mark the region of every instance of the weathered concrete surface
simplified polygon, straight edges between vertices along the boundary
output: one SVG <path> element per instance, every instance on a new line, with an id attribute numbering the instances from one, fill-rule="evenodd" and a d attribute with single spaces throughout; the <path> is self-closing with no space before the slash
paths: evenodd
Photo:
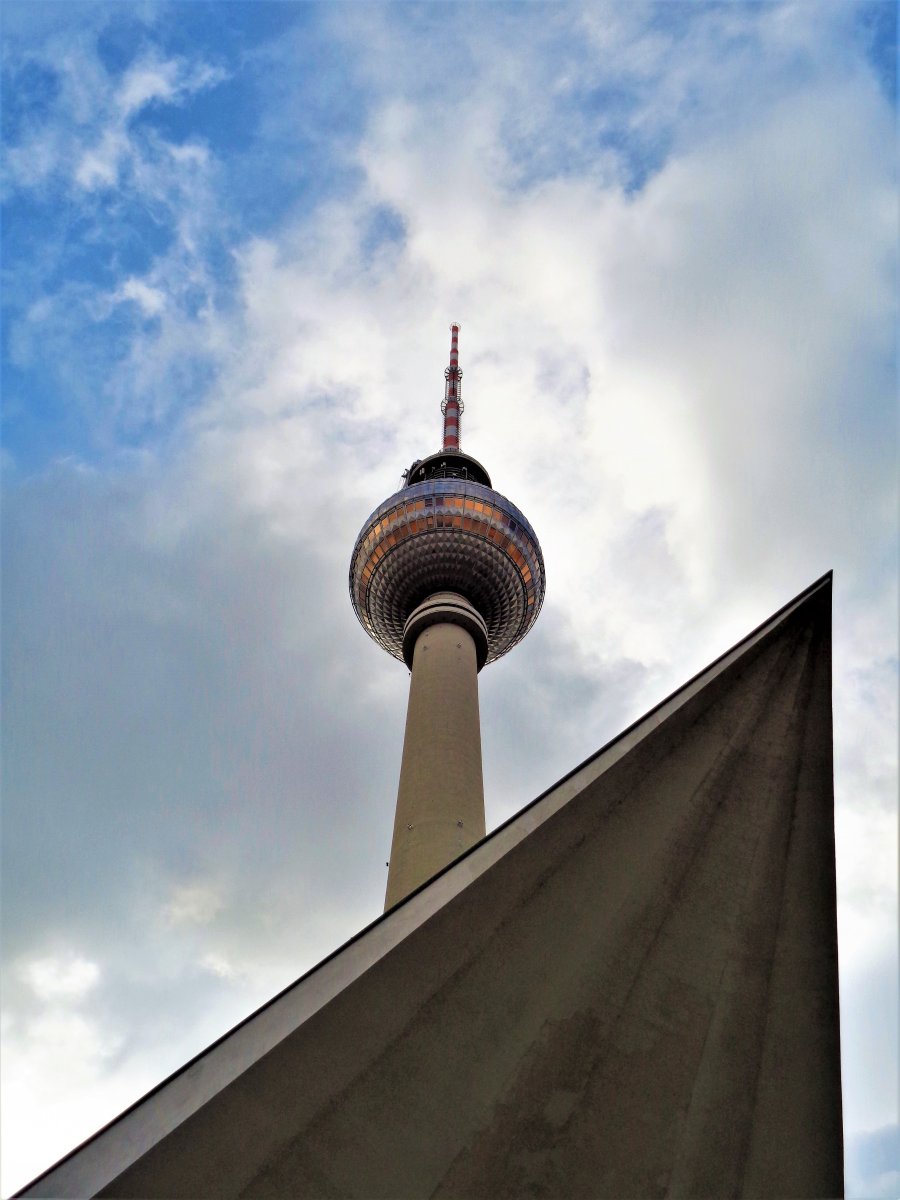
<path id="1" fill-rule="evenodd" d="M 842 1164 L 830 704 L 830 576 L 485 841 L 31 1187 L 30 1195 L 366 1197 L 771 1197 L 834 1196 L 842 1193 Z"/>

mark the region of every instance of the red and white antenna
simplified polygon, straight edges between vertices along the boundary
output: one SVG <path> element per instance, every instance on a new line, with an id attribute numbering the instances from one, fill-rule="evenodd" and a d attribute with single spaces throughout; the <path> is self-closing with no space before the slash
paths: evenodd
<path id="1" fill-rule="evenodd" d="M 458 364 L 458 344 L 459 324 L 453 323 L 451 329 L 450 365 L 445 369 L 445 395 L 440 408 L 444 417 L 442 450 L 458 450 L 460 445 L 460 420 L 464 407 L 461 397 L 461 383 L 462 373 Z"/>

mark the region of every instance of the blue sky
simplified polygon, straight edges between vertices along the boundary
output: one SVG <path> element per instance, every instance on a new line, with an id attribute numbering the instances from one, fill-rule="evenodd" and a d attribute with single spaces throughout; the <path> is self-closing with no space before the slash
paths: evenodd
<path id="1" fill-rule="evenodd" d="M 896 13 L 891 3 L 489 5 L 8 3 L 3 8 L 3 213 L 4 1191 L 21 1184 L 380 911 L 404 716 L 406 674 L 365 639 L 345 597 L 348 558 L 361 521 L 397 484 L 402 467 L 436 445 L 448 323 L 459 319 L 467 404 L 464 443 L 535 524 L 548 560 L 548 602 L 530 639 L 481 678 L 489 825 L 505 818 L 830 567 L 835 569 L 836 780 L 848 1194 L 897 1194 L 896 775 Z"/>

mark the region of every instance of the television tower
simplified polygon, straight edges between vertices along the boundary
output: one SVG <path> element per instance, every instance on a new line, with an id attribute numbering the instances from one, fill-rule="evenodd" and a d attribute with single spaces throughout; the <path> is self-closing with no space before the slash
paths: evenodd
<path id="1" fill-rule="evenodd" d="M 442 449 L 414 463 L 404 474 L 404 487 L 379 505 L 363 526 L 354 546 L 350 569 L 350 592 L 355 613 L 368 634 L 392 656 L 405 662 L 412 673 L 385 905 L 390 908 L 485 836 L 485 823 L 477 676 L 482 667 L 506 653 L 529 632 L 540 610 L 545 590 L 544 562 L 537 537 L 526 518 L 510 501 L 493 489 L 486 468 L 459 448 L 463 406 L 458 351 L 459 324 L 451 325 L 450 365 L 445 369 Z"/>

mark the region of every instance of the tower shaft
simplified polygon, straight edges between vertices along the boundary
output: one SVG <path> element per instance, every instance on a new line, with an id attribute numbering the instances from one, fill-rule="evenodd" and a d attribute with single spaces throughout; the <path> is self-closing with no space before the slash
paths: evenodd
<path id="1" fill-rule="evenodd" d="M 407 641 L 413 641 L 410 690 L 385 904 L 390 908 L 485 836 L 485 821 L 477 676 L 479 667 L 478 629 L 450 622 L 481 620 L 463 597 L 447 593 L 430 598 L 409 618 Z"/>

